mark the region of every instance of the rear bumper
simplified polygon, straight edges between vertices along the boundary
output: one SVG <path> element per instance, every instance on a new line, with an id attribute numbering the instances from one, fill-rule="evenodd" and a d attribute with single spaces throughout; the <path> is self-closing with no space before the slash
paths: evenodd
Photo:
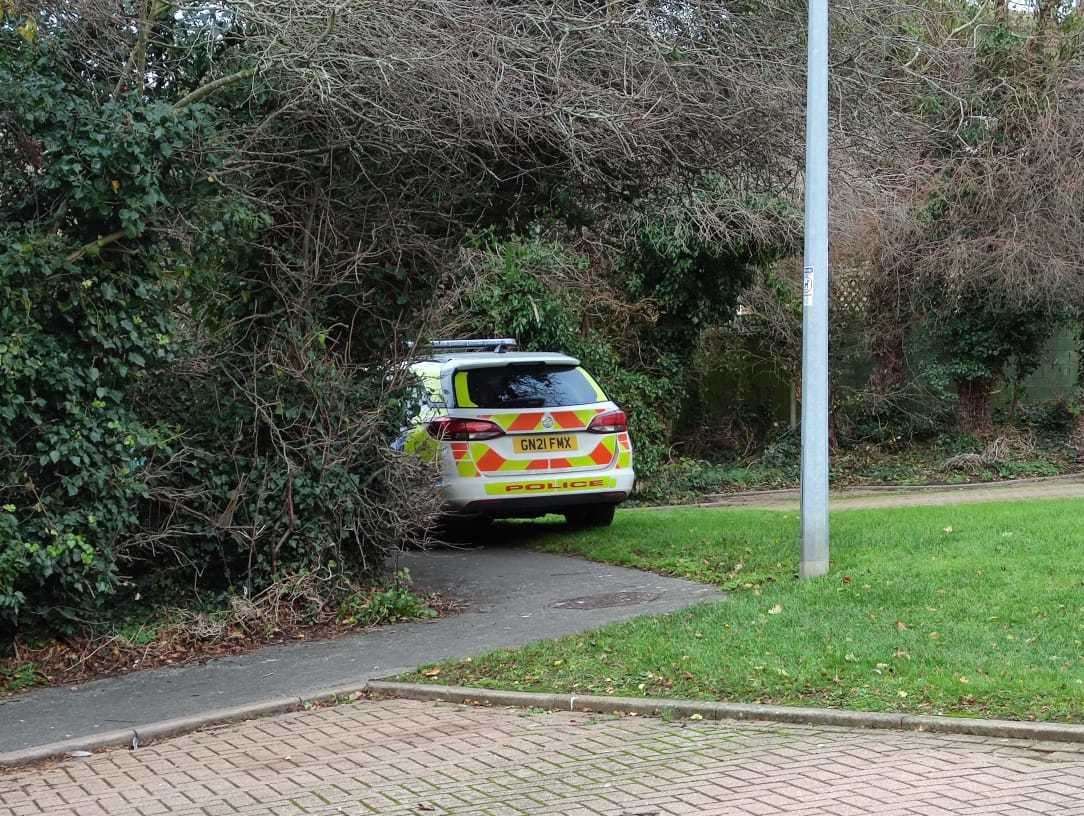
<path id="1" fill-rule="evenodd" d="M 445 482 L 442 489 L 449 511 L 455 514 L 472 516 L 483 515 L 498 517 L 537 516 L 552 512 L 561 513 L 566 508 L 597 504 L 617 504 L 627 499 L 633 489 L 635 474 L 632 468 L 611 469 L 579 473 L 552 474 L 533 478 L 523 473 L 503 478 L 486 477 L 478 478 L 453 478 Z"/>
<path id="2" fill-rule="evenodd" d="M 602 493 L 564 495 L 559 500 L 553 497 L 528 497 L 508 499 L 490 499 L 474 501 L 456 510 L 456 515 L 469 516 L 488 516 L 496 518 L 516 518 L 540 516 L 550 513 L 561 513 L 567 508 L 604 504 L 619 504 L 627 498 L 629 494 L 619 491 Z"/>

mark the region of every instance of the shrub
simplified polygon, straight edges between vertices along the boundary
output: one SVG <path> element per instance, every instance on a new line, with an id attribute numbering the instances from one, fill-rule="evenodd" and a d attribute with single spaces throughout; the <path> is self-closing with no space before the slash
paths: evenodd
<path id="1" fill-rule="evenodd" d="M 797 431 L 788 431 L 779 435 L 765 446 L 760 458 L 760 463 L 767 467 L 776 468 L 789 472 L 797 473 L 801 457 L 800 436 Z"/>
<path id="2" fill-rule="evenodd" d="M 1033 428 L 1038 433 L 1049 438 L 1065 439 L 1071 431 L 1075 417 L 1074 407 L 1068 400 L 1058 399 L 1031 404 L 1024 403 L 1017 406 L 1017 421 L 1027 427 Z"/>
<path id="3" fill-rule="evenodd" d="M 678 359 L 665 354 L 649 354 L 632 366 L 623 355 L 620 341 L 589 319 L 600 294 L 572 284 L 586 269 L 587 259 L 551 242 L 515 240 L 490 245 L 480 256 L 485 273 L 469 298 L 468 315 L 472 332 L 479 335 L 515 336 L 525 350 L 560 351 L 580 359 L 610 397 L 627 412 L 636 452 L 635 465 L 639 476 L 649 476 L 666 459 L 671 428 L 683 396 L 682 367 Z"/>
<path id="4" fill-rule="evenodd" d="M 70 91 L 48 53 L 19 40 L 10 30 L 0 30 L 5 57 L 0 60 L 0 109 L 11 113 L 3 128 L 16 134 L 24 156 L 0 173 L 0 215 L 0 419 L 0 502 L 7 506 L 0 528 L 0 628 L 28 615 L 65 629 L 77 624 L 119 586 L 122 542 L 139 526 L 139 505 L 147 497 L 150 474 L 170 457 L 174 431 L 156 419 L 141 415 L 130 399 L 133 387 L 160 374 L 175 357 L 178 328 L 173 308 L 187 287 L 161 254 L 170 243 L 147 238 L 148 213 L 168 200 L 178 207 L 207 186 L 203 168 L 173 160 L 214 131 L 214 116 L 200 104 L 181 112 L 128 95 L 102 102 Z M 108 244 L 123 239 L 130 242 L 127 253 L 109 252 Z M 52 221 L 40 214 L 58 212 Z"/>
<path id="5" fill-rule="evenodd" d="M 340 624 L 372 626 L 401 621 L 435 617 L 436 612 L 427 605 L 424 599 L 409 590 L 409 576 L 405 570 L 397 574 L 395 582 L 390 586 L 365 593 L 353 593 L 341 602 L 337 616 Z"/>
<path id="6" fill-rule="evenodd" d="M 779 468 L 762 465 L 718 464 L 696 459 L 683 458 L 665 464 L 656 469 L 650 476 L 639 483 L 635 499 L 648 503 L 678 503 L 698 500 L 709 494 L 740 491 L 761 488 L 783 487 L 791 483 L 796 476 L 787 468 Z"/>
<path id="7" fill-rule="evenodd" d="M 0 636 L 37 627 L 66 633 L 87 626 L 144 588 L 169 599 L 199 591 L 252 595 L 291 573 L 325 569 L 362 578 L 378 575 L 385 550 L 424 535 L 437 501 L 434 476 L 419 464 L 391 456 L 387 444 L 399 426 L 395 361 L 387 361 L 387 320 L 357 320 L 367 307 L 365 288 L 315 277 L 305 257 L 273 230 L 276 220 L 249 196 L 229 192 L 216 178 L 228 110 L 201 103 L 181 105 L 168 98 L 177 82 L 126 93 L 100 87 L 93 71 L 73 77 L 64 61 L 63 25 L 46 36 L 18 31 L 0 6 L 0 148 L 16 159 L 0 163 L 0 591 Z M 399 313 L 394 302 L 381 315 Z"/>

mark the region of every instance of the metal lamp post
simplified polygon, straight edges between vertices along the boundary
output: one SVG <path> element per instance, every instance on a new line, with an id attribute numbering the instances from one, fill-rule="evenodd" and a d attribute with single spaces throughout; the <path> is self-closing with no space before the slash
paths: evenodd
<path id="1" fill-rule="evenodd" d="M 828 0 L 808 0 L 808 36 L 803 307 L 801 455 L 801 536 L 800 577 L 808 578 L 824 575 L 829 569 L 828 479 L 829 465 L 828 425 L 829 421 L 828 333 L 829 276 L 828 255 Z"/>

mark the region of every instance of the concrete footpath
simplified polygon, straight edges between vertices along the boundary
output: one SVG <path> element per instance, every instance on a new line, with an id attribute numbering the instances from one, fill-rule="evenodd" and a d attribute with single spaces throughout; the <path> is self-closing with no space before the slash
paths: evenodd
<path id="1" fill-rule="evenodd" d="M 435 621 L 396 625 L 330 641 L 304 642 L 264 648 L 244 655 L 215 659 L 205 664 L 152 670 L 70 687 L 40 689 L 0 701 L 0 753 L 4 753 L 275 698 L 308 695 L 315 691 L 390 676 L 428 662 L 480 654 L 491 650 L 579 632 L 639 615 L 669 612 L 721 596 L 717 589 L 683 580 L 561 556 L 498 546 L 486 548 L 409 553 L 402 560 L 421 591 L 439 591 L 468 604 L 462 613 Z"/>
<path id="2" fill-rule="evenodd" d="M 831 510 L 839 510 L 954 505 L 958 504 L 1047 499 L 1084 498 L 1084 473 L 1072 475 L 988 483 L 916 486 L 874 485 L 850 487 L 832 490 L 830 497 Z M 764 509 L 794 511 L 799 510 L 800 492 L 798 488 L 710 495 L 696 507 Z"/>

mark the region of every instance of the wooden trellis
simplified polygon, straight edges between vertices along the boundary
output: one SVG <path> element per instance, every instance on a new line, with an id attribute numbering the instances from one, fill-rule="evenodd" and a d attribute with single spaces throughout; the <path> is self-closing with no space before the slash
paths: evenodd
<path id="1" fill-rule="evenodd" d="M 832 271 L 831 307 L 834 312 L 855 315 L 864 314 L 868 304 L 866 270 L 860 267 L 843 267 Z"/>

